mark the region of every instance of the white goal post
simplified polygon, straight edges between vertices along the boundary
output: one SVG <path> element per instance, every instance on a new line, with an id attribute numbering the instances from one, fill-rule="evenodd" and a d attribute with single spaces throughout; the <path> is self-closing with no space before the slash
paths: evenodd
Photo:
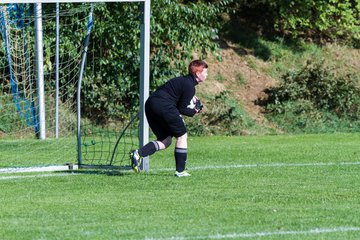
<path id="1" fill-rule="evenodd" d="M 140 111 L 139 116 L 140 120 L 139 139 L 139 143 L 140 147 L 147 143 L 149 139 L 149 128 L 146 119 L 145 112 L 144 108 L 145 102 L 149 95 L 150 86 L 149 82 L 150 76 L 150 8 L 151 0 L 90 0 L 92 1 L 84 0 L 15 0 L 2 0 L 1 3 L 3 4 L 24 3 L 30 3 L 40 5 L 41 10 L 41 3 L 85 3 L 108 2 L 142 2 L 144 7 L 141 22 L 140 45 Z M 43 62 L 42 57 L 42 53 L 40 53 L 40 57 L 36 59 L 38 65 L 37 72 L 42 73 Z M 150 170 L 149 169 L 149 158 L 144 158 L 143 164 L 142 168 L 146 171 Z M 43 84 L 43 76 L 39 75 L 41 76 L 37 76 L 37 80 L 39 84 Z M 41 46 L 42 44 L 41 40 L 42 36 L 37 40 L 37 46 Z M 40 133 L 41 139 L 45 139 L 45 133 Z M 42 127 L 40 122 L 40 129 L 43 129 L 44 132 L 46 127 Z M 39 96 L 39 100 L 43 97 Z"/>

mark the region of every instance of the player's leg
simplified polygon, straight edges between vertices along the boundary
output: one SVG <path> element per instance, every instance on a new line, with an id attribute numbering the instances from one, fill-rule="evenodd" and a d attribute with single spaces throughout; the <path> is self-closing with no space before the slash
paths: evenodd
<path id="1" fill-rule="evenodd" d="M 169 136 L 163 140 L 160 141 L 160 140 L 155 141 L 157 142 L 159 146 L 159 150 L 162 150 L 167 148 L 171 145 L 172 141 L 172 137 L 170 136 Z"/>
<path id="2" fill-rule="evenodd" d="M 186 169 L 187 153 L 187 133 L 186 133 L 181 136 L 176 138 L 176 144 L 174 153 L 176 165 L 176 170 L 175 175 L 179 177 L 183 177 L 190 176 L 190 174 L 184 169 Z"/>
<path id="3" fill-rule="evenodd" d="M 159 100 L 153 98 L 149 98 L 145 106 L 145 110 L 148 122 L 150 127 L 157 138 L 157 140 L 152 141 L 148 143 L 139 149 L 131 151 L 130 155 L 131 161 L 131 166 L 136 173 L 140 172 L 140 166 L 143 158 L 149 156 L 153 154 L 157 151 L 164 149 L 171 145 L 172 138 L 169 133 L 166 122 L 162 118 L 161 113 L 158 112 L 159 107 L 162 103 L 157 101 Z"/>
<path id="4" fill-rule="evenodd" d="M 171 136 L 167 136 L 165 139 L 161 140 L 155 140 L 148 143 L 141 148 L 137 150 L 140 157 L 145 157 L 149 156 L 153 154 L 157 151 L 162 150 L 166 148 L 171 145 L 171 141 L 172 137 Z"/>
<path id="5" fill-rule="evenodd" d="M 138 152 L 141 157 L 145 157 L 149 156 L 153 154 L 157 151 L 162 150 L 166 148 L 171 145 L 171 141 L 172 137 L 167 126 L 166 120 L 163 118 L 161 109 L 162 101 L 156 98 L 150 98 L 146 103 L 145 107 L 145 111 L 149 125 L 151 129 L 157 138 L 158 139 L 148 143 L 144 146 L 140 148 Z"/>
<path id="6" fill-rule="evenodd" d="M 190 174 L 186 172 L 187 150 L 187 130 L 184 121 L 181 116 L 177 109 L 173 112 L 174 113 L 169 114 L 167 120 L 168 126 L 172 135 L 176 137 L 176 143 L 174 153 L 175 160 L 176 166 L 176 170 L 175 175 L 179 177 L 191 176 L 190 175 Z"/>
<path id="7" fill-rule="evenodd" d="M 131 166 L 136 173 L 140 172 L 140 168 L 139 167 L 141 164 L 143 158 L 151 155 L 158 151 L 162 150 L 166 148 L 171 145 L 171 136 L 167 136 L 164 140 L 160 141 L 161 140 L 155 140 L 148 143 L 139 149 L 138 149 L 131 151 L 130 155 L 131 161 Z"/>

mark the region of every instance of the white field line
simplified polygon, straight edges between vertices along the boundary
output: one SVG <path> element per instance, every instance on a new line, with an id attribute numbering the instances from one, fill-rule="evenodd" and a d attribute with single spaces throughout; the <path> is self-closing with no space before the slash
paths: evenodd
<path id="1" fill-rule="evenodd" d="M 35 167 L 30 167 L 12 168 L 0 168 L 0 174 L 7 173 L 22 173 L 41 172 L 50 172 L 59 171 L 74 170 L 78 169 L 78 165 L 73 165 L 71 170 L 69 165 L 63 165 L 59 166 L 53 166 Z"/>
<path id="2" fill-rule="evenodd" d="M 9 176 L 2 176 L 1 175 L 0 180 L 10 180 L 17 179 L 32 178 L 49 177 L 59 177 L 68 176 L 77 175 L 73 173 L 48 173 L 50 174 L 45 174 L 29 175 Z"/>
<path id="3" fill-rule="evenodd" d="M 360 162 L 320 162 L 318 163 L 284 163 L 252 164 L 245 164 L 227 165 L 199 166 L 189 167 L 189 171 L 196 170 L 218 169 L 225 169 L 246 168 L 266 168 L 287 167 L 307 167 L 328 166 L 343 166 L 360 165 Z M 175 170 L 172 168 L 160 168 L 162 169 L 156 169 L 156 170 L 160 171 L 164 171 Z"/>
<path id="4" fill-rule="evenodd" d="M 360 165 L 360 162 L 320 162 L 318 163 L 286 163 L 252 164 L 247 164 L 225 165 L 219 165 L 199 166 L 189 167 L 189 170 L 194 171 L 198 170 L 217 169 L 226 169 L 249 168 L 263 168 L 286 167 L 306 167 L 329 166 L 345 166 Z M 6 168 L 0 169 L 0 174 L 22 173 L 41 172 L 50 172 L 72 170 L 77 170 L 79 165 L 73 165 L 71 170 L 69 165 L 65 165 L 63 166 L 53 166 L 37 167 L 15 168 Z M 159 169 L 150 169 L 150 171 L 173 171 L 173 168 L 161 168 Z M 58 174 L 53 174 L 56 176 L 61 176 Z"/>
<path id="5" fill-rule="evenodd" d="M 271 236 L 284 235 L 312 235 L 317 234 L 336 233 L 340 233 L 352 231 L 360 231 L 360 227 L 339 227 L 335 228 L 317 228 L 308 230 L 292 231 L 280 231 L 268 232 L 246 233 L 240 233 L 220 234 L 204 236 L 197 236 L 187 237 L 175 236 L 167 238 L 144 238 L 147 240 L 177 240 L 200 239 L 220 239 L 251 238 L 255 238 Z"/>

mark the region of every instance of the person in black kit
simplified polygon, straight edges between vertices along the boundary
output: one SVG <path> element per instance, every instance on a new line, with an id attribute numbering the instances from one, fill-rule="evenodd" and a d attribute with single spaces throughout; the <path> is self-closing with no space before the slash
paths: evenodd
<path id="1" fill-rule="evenodd" d="M 131 166 L 136 173 L 140 173 L 140 165 L 144 156 L 145 157 L 153 154 L 157 151 L 162 150 L 170 146 L 172 141 L 172 137 L 176 137 L 176 142 L 174 154 L 175 158 L 176 168 L 175 176 L 180 177 L 186 177 L 191 175 L 185 169 L 187 157 L 187 130 L 182 115 L 192 117 L 201 111 L 203 107 L 202 103 L 195 95 L 195 86 L 199 83 L 204 81 L 207 77 L 208 65 L 203 60 L 195 60 L 190 63 L 188 68 L 189 74 L 185 76 L 172 78 L 154 92 L 147 100 L 145 104 L 145 112 L 149 125 L 157 139 L 148 143 L 140 149 L 134 150 L 130 152 Z"/>

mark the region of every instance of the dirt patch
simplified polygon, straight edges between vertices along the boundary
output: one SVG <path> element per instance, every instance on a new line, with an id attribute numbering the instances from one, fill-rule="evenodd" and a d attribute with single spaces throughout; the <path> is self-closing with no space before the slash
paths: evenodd
<path id="1" fill-rule="evenodd" d="M 249 59 L 252 61 L 257 61 L 256 65 L 265 63 L 259 61 L 253 56 L 239 53 L 239 50 L 229 45 L 221 49 L 222 62 L 220 62 L 212 56 L 206 59 L 206 60 L 209 65 L 209 77 L 203 84 L 199 85 L 199 91 L 214 95 L 223 91 L 227 91 L 240 102 L 241 102 L 248 114 L 258 123 L 268 125 L 266 120 L 263 115 L 263 109 L 259 106 L 255 104 L 255 100 L 267 97 L 263 90 L 277 83 L 276 81 L 268 76 L 260 73 L 252 68 L 248 63 Z"/>

